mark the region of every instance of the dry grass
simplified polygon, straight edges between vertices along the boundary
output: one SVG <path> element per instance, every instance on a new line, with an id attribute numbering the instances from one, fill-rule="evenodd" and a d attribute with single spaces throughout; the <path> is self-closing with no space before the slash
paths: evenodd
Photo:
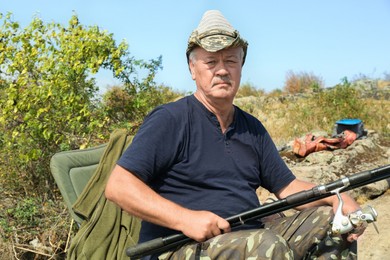
<path id="1" fill-rule="evenodd" d="M 322 89 L 324 85 L 324 83 L 323 79 L 319 76 L 318 76 L 311 72 L 305 72 L 305 71 L 297 73 L 292 71 L 288 71 L 286 74 L 286 78 L 284 88 L 283 88 L 285 92 L 292 94 L 310 92 L 317 90 Z"/>
<path id="2" fill-rule="evenodd" d="M 341 103 L 335 105 L 326 101 L 318 94 L 298 95 L 282 95 L 274 97 L 270 96 L 252 97 L 244 97 L 236 100 L 235 104 L 258 118 L 264 125 L 267 129 L 277 145 L 284 145 L 291 141 L 296 137 L 300 137 L 310 132 L 324 131 L 331 135 L 336 121 L 343 118 L 359 118 L 363 120 L 366 129 L 374 130 L 380 133 L 384 137 L 390 139 L 390 100 L 383 98 L 365 98 L 355 97 L 351 108 L 349 104 Z"/>
<path id="3" fill-rule="evenodd" d="M 66 207 L 61 197 L 59 196 L 53 200 L 48 200 L 40 198 L 32 199 L 27 199 L 16 193 L 12 194 L 8 193 L 7 199 L 1 198 L 0 206 L 3 210 L 0 214 L 0 260 L 21 259 L 32 259 L 36 260 L 43 259 L 65 259 L 65 251 L 68 246 L 70 237 L 74 234 L 75 230 Z"/>

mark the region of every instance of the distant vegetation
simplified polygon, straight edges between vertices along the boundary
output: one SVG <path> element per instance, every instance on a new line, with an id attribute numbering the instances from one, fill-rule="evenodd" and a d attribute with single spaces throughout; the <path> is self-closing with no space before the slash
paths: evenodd
<path id="1" fill-rule="evenodd" d="M 12 257 L 32 255 L 34 259 L 47 259 L 47 255 L 60 257 L 67 245 L 67 237 L 78 228 L 70 229 L 69 216 L 49 170 L 49 160 L 54 153 L 64 150 L 79 149 L 93 146 L 107 141 L 110 133 L 117 128 L 125 128 L 135 133 L 146 114 L 156 106 L 177 99 L 185 94 L 155 82 L 155 76 L 162 67 L 162 57 L 146 61 L 136 59 L 131 56 L 126 42 L 116 43 L 113 35 L 95 26 L 91 27 L 83 26 L 74 14 L 66 27 L 56 23 L 45 23 L 36 17 L 25 29 L 11 19 L 11 14 L 0 14 L 0 91 L 0 215 L 0 255 Z M 236 103 L 262 121 L 277 143 L 281 144 L 314 129 L 330 130 L 337 119 L 349 117 L 357 117 L 363 120 L 367 128 L 378 131 L 384 138 L 390 138 L 389 100 L 388 92 L 362 89 L 345 79 L 331 89 L 325 89 L 321 78 L 311 73 L 290 71 L 286 76 L 285 87 L 267 93 L 249 83 L 243 83 L 237 95 Z M 111 87 L 101 97 L 93 75 L 102 69 L 109 70 L 122 83 Z M 37 238 L 43 247 L 51 250 L 35 252 L 26 243 Z M 383 80 L 388 80 L 389 74 Z"/>
<path id="2" fill-rule="evenodd" d="M 331 88 L 321 88 L 315 91 L 303 91 L 303 93 L 290 94 L 283 91 L 275 91 L 257 98 L 253 96 L 236 99 L 236 104 L 245 110 L 251 113 L 262 121 L 277 144 L 282 145 L 311 131 L 320 130 L 325 131 L 331 134 L 336 121 L 343 118 L 359 118 L 363 121 L 367 129 L 375 130 L 381 134 L 385 139 L 390 139 L 390 114 L 387 112 L 390 111 L 390 81 L 386 83 L 389 85 L 383 89 L 378 89 L 376 85 L 379 80 L 371 80 L 365 84 L 358 81 L 351 83 L 345 77 L 341 83 Z"/>
<path id="3" fill-rule="evenodd" d="M 318 91 L 324 87 L 324 83 L 321 77 L 317 76 L 313 73 L 303 72 L 296 73 L 292 71 L 288 71 L 286 74 L 286 77 L 284 89 L 285 92 L 291 94 L 302 93 L 309 92 Z"/>

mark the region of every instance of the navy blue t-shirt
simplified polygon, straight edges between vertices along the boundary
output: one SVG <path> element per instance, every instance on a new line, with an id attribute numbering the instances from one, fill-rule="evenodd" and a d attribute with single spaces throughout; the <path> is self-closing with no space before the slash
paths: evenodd
<path id="1" fill-rule="evenodd" d="M 263 125 L 254 117 L 235 106 L 234 121 L 226 132 L 222 133 L 219 123 L 215 115 L 206 109 L 192 94 L 175 102 L 163 105 L 155 109 L 147 116 L 131 144 L 117 163 L 136 175 L 162 196 L 187 208 L 197 210 L 208 210 L 224 218 L 252 209 L 259 206 L 259 201 L 255 190 L 261 186 L 272 192 L 276 192 L 290 183 L 295 177 L 280 157 L 273 142 Z M 162 237 L 178 232 L 143 221 L 140 236 L 139 242 L 147 241 L 157 237 Z"/>

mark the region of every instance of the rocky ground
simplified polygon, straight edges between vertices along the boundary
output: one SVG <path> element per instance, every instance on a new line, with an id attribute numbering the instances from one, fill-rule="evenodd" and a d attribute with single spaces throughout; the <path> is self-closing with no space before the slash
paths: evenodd
<path id="1" fill-rule="evenodd" d="M 287 164 L 298 177 L 317 183 L 327 183 L 338 178 L 363 171 L 369 170 L 390 164 L 390 143 L 384 141 L 373 131 L 368 131 L 367 137 L 357 140 L 351 145 L 345 149 L 341 149 L 332 151 L 323 151 L 310 154 L 305 158 L 300 158 L 293 154 L 290 148 L 292 143 L 287 146 L 281 153 Z M 376 225 L 379 231 L 378 235 L 373 224 L 370 223 L 363 236 L 359 238 L 358 244 L 359 260 L 376 260 L 389 259 L 390 247 L 390 199 L 389 184 L 388 180 L 383 180 L 351 191 L 352 196 L 363 206 L 370 205 L 377 211 L 378 215 Z M 317 136 L 325 133 L 313 133 Z"/>

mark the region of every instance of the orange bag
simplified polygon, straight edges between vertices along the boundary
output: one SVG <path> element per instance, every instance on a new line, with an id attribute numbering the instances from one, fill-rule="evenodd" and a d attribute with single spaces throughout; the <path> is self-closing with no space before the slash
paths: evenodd
<path id="1" fill-rule="evenodd" d="M 355 141 L 357 136 L 355 132 L 349 130 L 345 130 L 338 137 L 332 138 L 328 138 L 321 136 L 316 138 L 312 133 L 307 134 L 304 141 L 297 138 L 294 141 L 293 148 L 293 152 L 299 156 L 304 157 L 313 152 L 325 150 L 333 150 L 342 148 L 343 149 L 349 146 Z"/>

